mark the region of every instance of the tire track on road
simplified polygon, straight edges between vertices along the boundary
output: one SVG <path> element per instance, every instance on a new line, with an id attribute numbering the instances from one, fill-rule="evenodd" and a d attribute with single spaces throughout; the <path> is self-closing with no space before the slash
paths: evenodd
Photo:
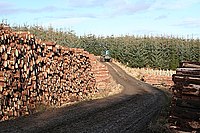
<path id="1" fill-rule="evenodd" d="M 117 83 L 123 85 L 124 89 L 121 94 L 116 95 L 102 99 L 95 100 L 82 102 L 75 105 L 70 106 L 52 110 L 46 111 L 42 113 L 34 114 L 28 117 L 19 118 L 15 120 L 7 121 L 0 123 L 0 132 L 31 132 L 35 133 L 46 132 L 52 132 L 78 133 L 82 132 L 87 133 L 87 132 L 92 133 L 122 133 L 126 132 L 129 133 L 140 132 L 145 129 L 155 115 L 157 115 L 161 109 L 164 101 L 164 94 L 159 90 L 149 85 L 137 80 L 133 78 L 120 68 L 116 65 L 112 63 L 104 63 L 108 68 L 109 71 L 113 78 Z"/>

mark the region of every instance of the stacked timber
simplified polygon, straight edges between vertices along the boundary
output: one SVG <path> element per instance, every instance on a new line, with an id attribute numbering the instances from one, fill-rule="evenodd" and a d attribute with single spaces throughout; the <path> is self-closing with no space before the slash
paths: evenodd
<path id="1" fill-rule="evenodd" d="M 171 126 L 174 130 L 180 131 L 195 132 L 199 132 L 200 130 L 200 62 L 183 62 L 180 64 L 180 68 L 177 68 L 176 73 L 177 74 L 174 74 L 172 78 L 174 83 L 174 86 L 172 87 L 173 93 L 173 97 L 171 114 L 170 118 Z"/>
<path id="2" fill-rule="evenodd" d="M 13 32 L 9 27 L 4 25 L 0 25 L 0 121 L 8 120 L 8 119 L 30 114 L 35 111 L 36 105 L 41 104 L 52 106 L 52 105 L 59 106 L 67 102 L 84 99 L 85 98 L 96 93 L 97 90 L 95 85 L 96 81 L 92 71 L 92 67 L 90 58 L 89 53 L 81 49 L 67 48 L 60 46 L 53 42 L 44 42 L 28 32 Z"/>
<path id="3" fill-rule="evenodd" d="M 95 79 L 91 70 L 92 68 L 90 61 L 90 58 L 86 55 L 88 55 L 88 53 L 82 49 L 68 48 L 62 47 L 58 45 L 56 45 L 52 42 L 45 43 L 46 47 L 46 48 L 42 51 L 43 55 L 39 57 L 42 61 L 40 62 L 39 69 L 39 76 L 38 74 L 39 84 L 38 88 L 42 93 L 42 98 L 43 96 L 42 102 L 46 105 L 57 105 L 59 106 L 67 102 L 76 100 L 80 100 L 93 94 L 95 94 Z"/>
<path id="4" fill-rule="evenodd" d="M 13 117 L 17 117 L 21 115 L 26 115 L 30 113 L 30 110 L 34 108 L 37 101 L 36 99 L 38 94 L 36 77 L 38 72 L 37 71 L 36 61 L 37 59 L 37 51 L 40 47 L 40 45 L 36 43 L 35 37 L 27 32 L 13 32 L 7 27 L 0 30 L 0 39 L 1 37 L 0 44 L 1 42 L 0 49 L 0 96 L 1 100 L 0 113 L 0 120 L 6 120 Z"/>
<path id="5" fill-rule="evenodd" d="M 159 86 L 171 87 L 173 84 L 173 82 L 171 76 L 159 75 L 148 74 L 144 74 L 144 75 L 141 79 L 141 80 L 146 82 L 147 83 L 152 85 Z"/>

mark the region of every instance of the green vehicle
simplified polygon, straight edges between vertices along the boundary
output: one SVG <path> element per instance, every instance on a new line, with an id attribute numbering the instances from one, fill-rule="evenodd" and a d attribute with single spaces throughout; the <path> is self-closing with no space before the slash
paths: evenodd
<path id="1" fill-rule="evenodd" d="M 109 50 L 105 50 L 107 51 L 102 51 L 102 53 L 100 59 L 101 62 L 111 62 L 112 60 L 112 58 L 111 58 Z"/>

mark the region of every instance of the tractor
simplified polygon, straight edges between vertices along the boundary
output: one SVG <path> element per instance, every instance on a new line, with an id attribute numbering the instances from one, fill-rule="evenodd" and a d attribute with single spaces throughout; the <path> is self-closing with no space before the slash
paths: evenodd
<path id="1" fill-rule="evenodd" d="M 112 59 L 110 55 L 109 50 L 105 50 L 107 51 L 102 51 L 100 59 L 101 62 L 112 62 Z"/>

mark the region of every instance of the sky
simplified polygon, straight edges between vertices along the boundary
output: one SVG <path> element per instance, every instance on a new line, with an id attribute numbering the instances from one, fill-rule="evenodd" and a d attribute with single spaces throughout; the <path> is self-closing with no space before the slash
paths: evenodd
<path id="1" fill-rule="evenodd" d="M 35 0 L 31 2 L 30 0 L 0 0 L 0 21 L 4 20 L 11 25 L 40 25 L 46 27 L 52 26 L 54 28 L 65 30 L 73 30 L 77 35 L 92 34 L 103 36 L 107 36 L 113 35 L 117 36 L 126 35 L 149 35 L 158 36 L 162 35 L 169 36 L 175 36 L 187 38 L 200 38 L 200 0 Z"/>

